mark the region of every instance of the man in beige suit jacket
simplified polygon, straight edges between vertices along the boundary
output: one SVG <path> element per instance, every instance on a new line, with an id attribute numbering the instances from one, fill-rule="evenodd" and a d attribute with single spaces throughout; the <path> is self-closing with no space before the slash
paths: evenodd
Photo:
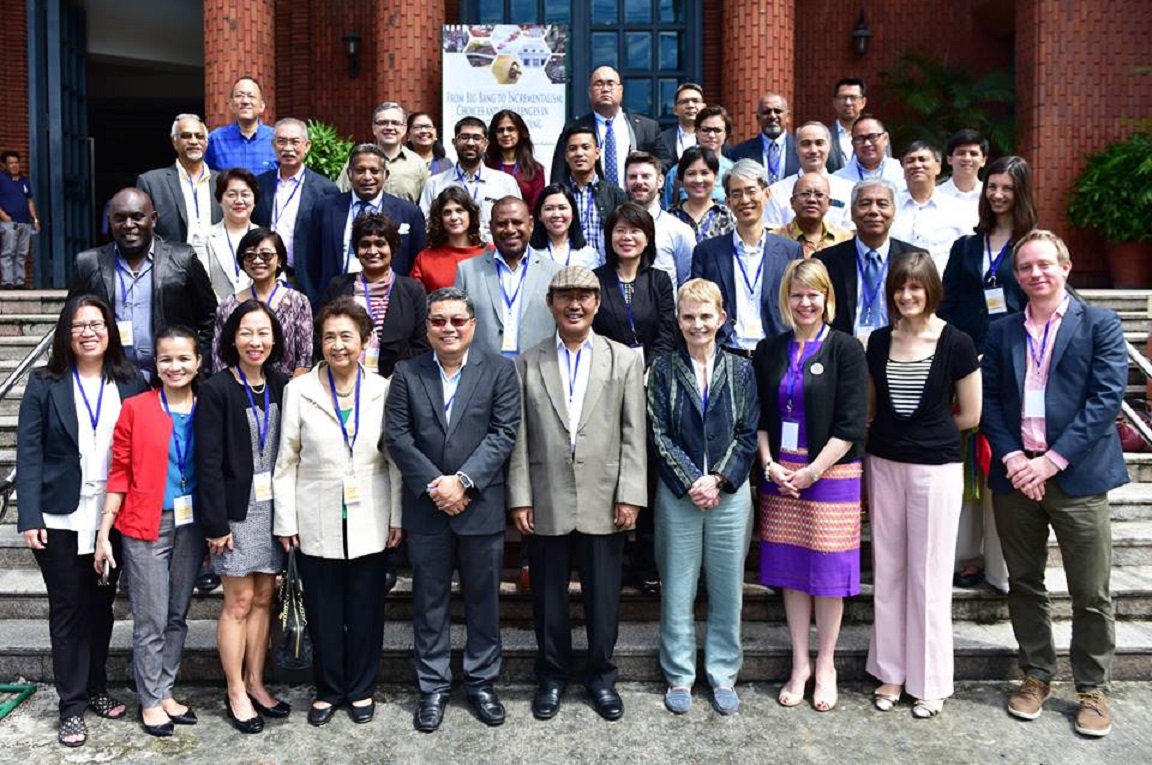
<path id="1" fill-rule="evenodd" d="M 579 569 L 589 646 L 584 685 L 598 713 L 607 720 L 620 719 L 624 710 L 615 686 L 617 672 L 612 660 L 616 638 L 625 531 L 633 527 L 640 508 L 646 505 L 646 423 L 642 360 L 634 350 L 591 333 L 591 324 L 600 305 L 599 282 L 591 270 L 568 266 L 554 274 L 546 299 L 557 326 L 557 333 L 521 355 L 515 363 L 521 379 L 523 415 L 509 470 L 508 502 L 515 524 L 522 534 L 534 534 L 530 557 L 534 621 L 539 653 L 535 664 L 538 686 L 532 709 L 537 719 L 549 719 L 557 713 L 571 669 L 572 654 L 568 591 L 571 568 Z"/>

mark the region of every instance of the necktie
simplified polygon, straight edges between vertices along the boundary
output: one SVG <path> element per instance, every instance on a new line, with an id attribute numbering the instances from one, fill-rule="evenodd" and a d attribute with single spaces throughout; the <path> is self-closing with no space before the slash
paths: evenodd
<path id="1" fill-rule="evenodd" d="M 367 205 L 367 201 L 359 200 L 355 204 L 355 208 L 353 216 L 353 221 L 363 216 L 365 213 Z"/>
<path id="2" fill-rule="evenodd" d="M 613 129 L 613 119 L 606 120 L 605 147 L 605 177 L 608 182 L 614 185 L 619 185 L 616 142 Z"/>
<path id="3" fill-rule="evenodd" d="M 781 174 L 778 170 L 780 162 L 780 148 L 776 141 L 770 141 L 768 153 L 769 157 L 768 180 L 769 184 L 777 182 L 780 178 Z"/>
<path id="4" fill-rule="evenodd" d="M 866 254 L 864 269 L 865 297 L 872 302 L 867 303 L 868 316 L 865 318 L 870 322 L 875 315 L 876 305 L 879 299 L 878 291 L 880 272 L 880 255 L 874 250 L 869 250 Z"/>

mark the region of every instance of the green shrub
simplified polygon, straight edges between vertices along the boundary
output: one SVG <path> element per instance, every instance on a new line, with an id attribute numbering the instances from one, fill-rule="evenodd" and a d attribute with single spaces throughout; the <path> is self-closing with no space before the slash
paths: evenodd
<path id="1" fill-rule="evenodd" d="M 1067 211 L 1069 219 L 1076 227 L 1097 230 L 1111 243 L 1138 242 L 1152 238 L 1152 133 L 1135 133 L 1127 141 L 1112 143 L 1100 152 L 1090 155 L 1085 167 L 1076 180 L 1070 193 Z"/>
<path id="2" fill-rule="evenodd" d="M 349 154 L 355 143 L 351 138 L 340 136 L 333 125 L 315 120 L 307 120 L 307 127 L 312 146 L 306 160 L 306 166 L 335 182 L 348 159 Z"/>

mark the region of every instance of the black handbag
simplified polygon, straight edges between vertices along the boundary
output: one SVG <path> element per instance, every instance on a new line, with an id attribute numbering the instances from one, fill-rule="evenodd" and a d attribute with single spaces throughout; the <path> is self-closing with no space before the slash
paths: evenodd
<path id="1" fill-rule="evenodd" d="M 279 594 L 280 604 L 278 623 L 279 629 L 274 644 L 274 658 L 278 667 L 284 670 L 298 670 L 310 668 L 312 661 L 312 643 L 308 632 L 302 592 L 303 588 L 296 562 L 296 550 L 288 552 L 287 568 Z"/>

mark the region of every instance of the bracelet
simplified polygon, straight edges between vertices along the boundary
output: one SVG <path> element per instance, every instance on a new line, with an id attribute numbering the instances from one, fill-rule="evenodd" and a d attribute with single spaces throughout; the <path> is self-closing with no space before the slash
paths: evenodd
<path id="1" fill-rule="evenodd" d="M 807 470 L 811 485 L 815 483 L 820 479 L 820 475 L 816 473 L 813 467 L 810 465 L 805 469 Z"/>

